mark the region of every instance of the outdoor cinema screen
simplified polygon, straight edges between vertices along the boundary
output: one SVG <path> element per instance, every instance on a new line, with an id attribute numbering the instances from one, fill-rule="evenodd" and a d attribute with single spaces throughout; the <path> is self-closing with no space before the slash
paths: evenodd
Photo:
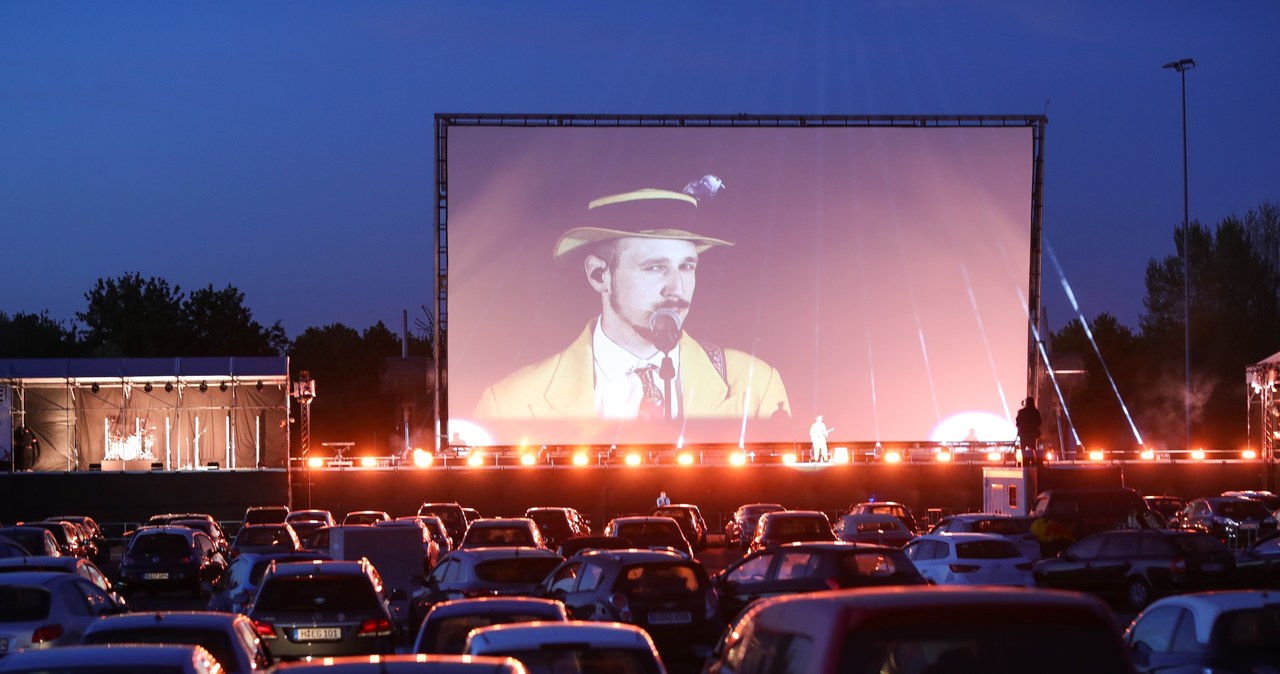
<path id="1" fill-rule="evenodd" d="M 805 125 L 552 123 L 446 123 L 447 277 L 448 428 L 453 440 L 475 445 L 666 444 L 808 442 L 810 427 L 821 414 L 834 442 L 1014 441 L 1013 419 L 1027 388 L 1035 130 L 1032 124 L 809 124 Z M 671 358 L 667 381 L 662 376 L 664 353 Z"/>

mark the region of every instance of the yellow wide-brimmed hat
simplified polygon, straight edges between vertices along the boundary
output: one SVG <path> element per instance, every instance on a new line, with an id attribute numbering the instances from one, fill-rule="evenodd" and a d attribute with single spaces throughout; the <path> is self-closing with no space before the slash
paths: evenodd
<path id="1" fill-rule="evenodd" d="M 555 243 L 553 257 L 558 259 L 589 244 L 621 238 L 673 239 L 693 242 L 699 253 L 718 245 L 733 246 L 731 241 L 695 233 L 691 230 L 699 225 L 698 211 L 699 199 L 692 194 L 656 188 L 646 188 L 629 192 L 605 196 L 591 201 L 588 205 L 587 225 L 572 228 L 562 234 Z M 705 184 L 711 178 L 716 186 L 710 190 L 711 194 L 724 186 L 713 176 L 706 176 L 685 189 L 690 192 L 692 186 Z"/>

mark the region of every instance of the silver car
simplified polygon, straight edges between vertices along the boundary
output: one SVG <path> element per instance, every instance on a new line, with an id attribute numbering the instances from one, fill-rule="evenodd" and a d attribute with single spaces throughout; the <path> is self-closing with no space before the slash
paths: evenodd
<path id="1" fill-rule="evenodd" d="M 9 653 L 29 649 L 38 650 L 79 643 L 83 632 L 99 616 L 119 613 L 126 610 L 109 595 L 90 581 L 76 574 L 61 572 L 25 572 L 5 573 L 0 578 L 0 664 Z"/>
<path id="2" fill-rule="evenodd" d="M 220 674 L 225 671 L 217 660 L 204 647 L 189 645 L 151 645 L 129 644 L 125 645 L 82 646 L 65 647 L 48 650 L 28 650 L 0 659 L 0 672 L 42 673 L 55 672 L 62 674 L 84 673 L 89 674 L 152 672 L 163 672 L 177 674 Z"/>
<path id="3" fill-rule="evenodd" d="M 195 611 L 162 611 L 155 612 L 108 616 L 96 620 L 86 628 L 81 643 L 88 645 L 121 644 L 129 643 L 152 644 L 199 645 L 208 650 L 229 674 L 259 671 L 271 666 L 271 658 L 265 650 L 252 622 L 242 614 Z"/>

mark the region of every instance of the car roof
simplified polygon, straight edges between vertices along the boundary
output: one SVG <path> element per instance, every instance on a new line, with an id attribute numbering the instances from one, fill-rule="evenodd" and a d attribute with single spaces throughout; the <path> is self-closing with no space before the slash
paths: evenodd
<path id="1" fill-rule="evenodd" d="M 623 516 L 614 518 L 610 523 L 619 524 L 656 523 L 664 523 L 668 522 L 679 525 L 673 518 L 662 516 Z"/>
<path id="2" fill-rule="evenodd" d="M 275 564 L 275 576 L 304 576 L 316 574 L 333 575 L 361 575 L 365 573 L 364 566 L 358 561 L 336 560 L 312 560 L 281 562 Z"/>
<path id="3" fill-rule="evenodd" d="M 22 571 L 18 572 L 7 573 L 0 575 L 0 585 L 23 586 L 47 586 L 63 582 L 73 582 L 77 579 L 83 579 L 77 574 L 71 574 L 60 571 Z"/>
<path id="4" fill-rule="evenodd" d="M 775 554 L 779 551 L 792 550 L 829 550 L 842 551 L 853 550 L 882 551 L 886 550 L 901 551 L 899 547 L 868 543 L 844 541 L 807 541 L 786 543 L 761 551 L 770 554 Z"/>
<path id="5" fill-rule="evenodd" d="M 92 563 L 83 558 L 72 556 L 27 555 L 15 557 L 0 558 L 0 568 L 6 567 L 17 568 L 36 566 L 46 569 L 54 567 L 73 571 L 79 565 Z"/>
<path id="6" fill-rule="evenodd" d="M 532 519 L 527 517 L 494 517 L 492 518 L 483 518 L 475 520 L 471 523 L 471 526 L 490 527 L 515 526 L 526 526 L 534 523 Z"/>
<path id="7" fill-rule="evenodd" d="M 892 522 L 901 526 L 901 521 L 896 516 L 885 513 L 857 513 L 855 514 L 848 514 L 842 515 L 842 519 L 850 520 L 856 522 Z"/>
<path id="8" fill-rule="evenodd" d="M 184 667 L 191 664 L 195 658 L 202 657 L 212 664 L 217 662 L 203 647 L 196 645 L 109 644 L 105 645 L 72 645 L 43 650 L 26 650 L 14 653 L 0 661 L 9 666 L 26 670 L 55 670 L 61 667 L 81 666 L 107 662 L 116 667 L 155 665 Z"/>
<path id="9" fill-rule="evenodd" d="M 787 510 L 785 511 L 779 511 L 764 513 L 761 517 L 768 517 L 771 519 L 816 519 L 818 518 L 827 519 L 824 512 L 812 510 Z"/>
<path id="10" fill-rule="evenodd" d="M 136 530 L 133 535 L 134 540 L 145 536 L 167 534 L 182 536 L 189 539 L 194 537 L 197 534 L 206 535 L 188 527 L 177 525 L 152 525 L 142 527 Z"/>
<path id="11" fill-rule="evenodd" d="M 434 618 L 494 613 L 544 611 L 550 614 L 565 613 L 566 609 L 561 601 L 557 600 L 533 597 L 507 596 L 509 597 L 488 596 L 486 597 L 472 597 L 448 600 L 434 604 L 427 614 L 429 618 Z"/>
<path id="12" fill-rule="evenodd" d="M 208 611 L 152 611 L 150 612 L 132 613 L 102 616 L 92 622 L 87 629 L 94 631 L 109 629 L 129 629 L 159 626 L 179 628 L 222 628 L 230 625 L 243 618 L 242 614 Z"/>
<path id="13" fill-rule="evenodd" d="M 485 547 L 460 549 L 449 552 L 448 557 L 455 558 L 467 556 L 472 557 L 479 561 L 494 559 L 519 558 L 561 558 L 554 552 L 546 549 L 529 546 L 505 546 L 503 547 Z"/>
<path id="14" fill-rule="evenodd" d="M 916 537 L 908 546 L 919 540 L 939 540 L 948 541 L 956 543 L 980 541 L 1000 541 L 1012 545 L 1007 538 L 1001 535 L 997 534 L 981 532 L 937 532 L 939 533 L 926 534 Z"/>
<path id="15" fill-rule="evenodd" d="M 473 630 L 468 638 L 468 651 L 476 653 L 497 652 L 534 649 L 551 644 L 582 644 L 589 647 L 636 648 L 652 651 L 654 647 L 649 635 L 641 628 L 634 625 L 615 622 L 584 621 L 550 622 L 537 621 L 526 623 L 513 623 L 483 627 Z"/>
<path id="16" fill-rule="evenodd" d="M 1214 623 L 1221 614 L 1230 611 L 1257 608 L 1268 606 L 1280 606 L 1280 594 L 1263 590 L 1237 590 L 1190 593 L 1170 596 L 1159 599 L 1145 608 L 1144 614 L 1159 607 L 1178 606 L 1192 612 L 1196 619 L 1196 635 L 1198 642 L 1207 643 Z"/>
<path id="17" fill-rule="evenodd" d="M 510 657 L 444 655 L 426 654 L 409 654 L 405 655 L 370 655 L 329 657 L 319 658 L 312 662 L 300 661 L 278 663 L 272 672 L 309 672 L 377 674 L 397 674 L 415 672 L 430 672 L 434 674 L 477 674 L 482 673 L 503 674 L 525 674 L 527 670 L 520 661 Z"/>

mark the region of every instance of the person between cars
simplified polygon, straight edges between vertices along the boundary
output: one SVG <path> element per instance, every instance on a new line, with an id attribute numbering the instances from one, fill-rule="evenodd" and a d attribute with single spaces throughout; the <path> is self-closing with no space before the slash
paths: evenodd
<path id="1" fill-rule="evenodd" d="M 647 189 L 605 196 L 588 203 L 583 225 L 570 228 L 556 242 L 552 253 L 556 260 L 580 256 L 589 287 L 600 296 L 601 311 L 565 350 L 514 372 L 483 390 L 474 413 L 480 419 L 602 418 L 656 421 L 690 418 L 770 418 L 779 408 L 790 411 L 786 391 L 778 370 L 753 355 L 695 340 L 683 327 L 691 307 L 701 255 L 715 246 L 733 246 L 731 242 L 691 231 L 707 224 L 702 204 L 724 186 L 718 177 L 708 175 L 678 191 Z"/>

